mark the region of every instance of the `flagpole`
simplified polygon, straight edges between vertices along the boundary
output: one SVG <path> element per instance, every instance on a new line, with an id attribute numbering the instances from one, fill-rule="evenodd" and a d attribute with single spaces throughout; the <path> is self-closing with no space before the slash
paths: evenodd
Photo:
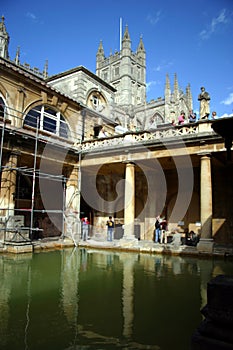
<path id="1" fill-rule="evenodd" d="M 120 52 L 122 48 L 122 18 L 120 18 Z"/>

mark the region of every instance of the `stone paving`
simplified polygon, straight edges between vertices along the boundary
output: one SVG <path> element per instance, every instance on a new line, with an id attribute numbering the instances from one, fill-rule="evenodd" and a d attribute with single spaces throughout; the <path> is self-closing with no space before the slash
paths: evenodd
<path id="1" fill-rule="evenodd" d="M 17 253 L 38 252 L 46 250 L 51 250 L 62 249 L 76 246 L 79 247 L 125 251 L 133 251 L 142 253 L 157 254 L 184 255 L 200 256 L 207 255 L 205 256 L 229 257 L 233 257 L 233 246 L 215 245 L 212 252 L 202 252 L 198 251 L 197 247 L 192 247 L 184 245 L 176 246 L 171 244 L 163 244 L 155 243 L 152 241 L 139 240 L 135 239 L 131 240 L 124 239 L 114 240 L 110 242 L 100 237 L 92 237 L 86 241 L 75 242 L 71 239 L 66 237 L 65 238 L 57 237 L 51 237 L 33 241 L 28 245 L 8 245 L 0 244 L 0 253 Z"/>
<path id="2" fill-rule="evenodd" d="M 104 249 L 118 250 L 127 251 L 134 251 L 142 253 L 164 254 L 177 255 L 183 255 L 204 256 L 216 256 L 220 257 L 233 256 L 233 246 L 230 247 L 215 245 L 212 253 L 208 252 L 202 252 L 198 251 L 197 247 L 182 245 L 176 246 L 172 244 L 164 244 L 154 243 L 153 241 L 137 240 L 127 240 L 121 239 L 110 242 L 102 240 L 96 239 L 90 239 L 86 241 L 80 241 L 78 246 L 82 247 Z"/>

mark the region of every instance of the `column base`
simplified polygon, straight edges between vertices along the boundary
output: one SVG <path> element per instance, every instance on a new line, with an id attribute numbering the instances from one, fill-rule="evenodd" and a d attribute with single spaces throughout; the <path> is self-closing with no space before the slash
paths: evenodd
<path id="1" fill-rule="evenodd" d="M 132 248 L 138 247 L 138 239 L 133 235 L 129 235 L 131 236 L 122 237 L 119 241 L 119 245 L 123 248 L 131 249 Z"/>
<path id="2" fill-rule="evenodd" d="M 119 240 L 122 241 L 126 242 L 133 241 L 138 241 L 138 239 L 133 235 L 126 235 L 128 236 L 124 236 Z"/>
<path id="3" fill-rule="evenodd" d="M 197 251 L 201 253 L 211 253 L 209 254 L 213 253 L 213 250 L 214 242 L 212 238 L 210 239 L 201 238 L 198 244 L 197 245 Z"/>

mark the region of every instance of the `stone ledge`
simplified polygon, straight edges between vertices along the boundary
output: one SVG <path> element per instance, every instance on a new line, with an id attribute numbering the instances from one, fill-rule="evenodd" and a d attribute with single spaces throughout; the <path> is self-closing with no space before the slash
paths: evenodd
<path id="1" fill-rule="evenodd" d="M 19 254 L 20 253 L 32 253 L 33 251 L 33 245 L 31 244 L 24 244 L 20 245 L 6 244 L 6 250 L 5 250 L 6 252 Z"/>

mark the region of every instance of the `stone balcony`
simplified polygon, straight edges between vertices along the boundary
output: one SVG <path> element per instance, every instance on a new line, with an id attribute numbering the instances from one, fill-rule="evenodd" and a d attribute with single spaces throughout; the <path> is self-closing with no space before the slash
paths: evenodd
<path id="1" fill-rule="evenodd" d="M 211 127 L 213 121 L 207 120 L 194 123 L 190 123 L 184 124 L 180 126 L 166 125 L 165 126 L 161 125 L 155 129 L 133 132 L 129 132 L 119 135 L 112 135 L 108 137 L 99 139 L 91 139 L 87 140 L 82 143 L 76 143 L 72 146 L 82 153 L 106 149 L 124 148 L 126 146 L 131 146 L 135 147 L 143 145 L 147 145 L 166 142 L 174 142 L 183 141 L 214 136 L 219 139 L 219 136 L 215 133 Z"/>

